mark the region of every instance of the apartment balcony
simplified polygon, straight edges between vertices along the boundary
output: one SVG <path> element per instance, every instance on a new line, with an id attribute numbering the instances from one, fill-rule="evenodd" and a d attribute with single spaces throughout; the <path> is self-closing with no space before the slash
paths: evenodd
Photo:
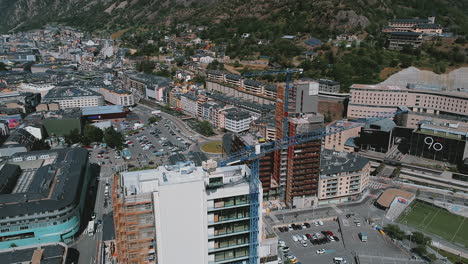
<path id="1" fill-rule="evenodd" d="M 208 221 L 208 225 L 215 225 L 229 223 L 235 222 L 239 221 L 248 220 L 251 218 L 248 216 L 249 217 L 233 218 L 224 220 L 215 222 L 216 221 Z"/>
<path id="2" fill-rule="evenodd" d="M 232 236 L 234 235 L 247 234 L 251 231 L 248 229 L 246 230 L 236 232 L 228 233 L 216 235 L 209 235 L 208 238 L 209 239 L 221 238 L 226 237 Z"/>
<path id="3" fill-rule="evenodd" d="M 228 259 L 216 261 L 211 261 L 207 263 L 209 264 L 221 264 L 233 262 L 246 260 L 250 259 L 249 258 L 248 254 L 247 256 L 240 257 Z"/>
<path id="4" fill-rule="evenodd" d="M 226 209 L 230 209 L 237 208 L 246 207 L 250 205 L 247 201 L 246 203 L 242 204 L 238 204 L 229 206 L 219 207 L 208 207 L 207 210 L 209 212 L 218 211 Z"/>
<path id="5" fill-rule="evenodd" d="M 249 243 L 243 243 L 245 244 L 241 244 L 230 246 L 218 248 L 210 248 L 208 249 L 208 253 L 213 253 L 221 251 L 234 249 L 244 247 L 248 247 L 249 245 Z"/>

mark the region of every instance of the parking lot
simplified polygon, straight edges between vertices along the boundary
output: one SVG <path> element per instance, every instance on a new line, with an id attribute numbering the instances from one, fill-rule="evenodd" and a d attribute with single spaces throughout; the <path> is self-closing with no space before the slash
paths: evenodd
<path id="1" fill-rule="evenodd" d="M 305 263 L 355 263 L 355 255 L 363 256 L 361 263 L 398 263 L 398 260 L 409 258 L 385 236 L 380 233 L 365 222 L 364 218 L 359 216 L 347 215 L 340 215 L 339 222 L 331 219 L 327 221 L 323 220 L 323 225 L 316 226 L 314 222 L 306 221 L 310 224 L 310 228 L 281 232 L 277 227 L 284 227 L 289 225 L 282 225 L 275 227 L 275 232 L 277 232 L 279 239 L 285 241 L 285 246 L 289 247 L 289 251 L 283 252 L 280 247 L 280 251 L 283 259 L 295 257 L 298 262 Z M 316 243 L 320 240 L 325 241 L 325 235 L 328 230 L 333 233 L 335 241 L 331 241 Z M 304 246 L 299 239 L 297 242 L 293 236 L 310 236 L 306 241 Z M 362 242 L 360 233 L 366 234 L 367 238 L 367 242 Z M 342 262 L 334 261 L 335 258 L 343 258 Z M 317 233 L 321 234 L 318 240 L 314 234 Z M 302 224 L 303 222 L 295 224 Z"/>

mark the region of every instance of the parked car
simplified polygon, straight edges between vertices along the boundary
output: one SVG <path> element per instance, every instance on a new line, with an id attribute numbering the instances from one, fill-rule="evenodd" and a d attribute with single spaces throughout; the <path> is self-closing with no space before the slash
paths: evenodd
<path id="1" fill-rule="evenodd" d="M 325 249 L 320 249 L 315 252 L 318 254 L 324 254 L 325 253 Z"/>
<path id="2" fill-rule="evenodd" d="M 295 243 L 296 242 L 299 240 L 298 236 L 294 235 L 293 234 L 292 239 Z"/>
<path id="3" fill-rule="evenodd" d="M 312 226 L 308 223 L 304 223 L 304 225 L 307 227 L 305 228 L 310 228 Z"/>
<path id="4" fill-rule="evenodd" d="M 304 240 L 302 241 L 301 242 L 301 243 L 303 247 L 307 247 L 308 245 L 306 241 Z"/>

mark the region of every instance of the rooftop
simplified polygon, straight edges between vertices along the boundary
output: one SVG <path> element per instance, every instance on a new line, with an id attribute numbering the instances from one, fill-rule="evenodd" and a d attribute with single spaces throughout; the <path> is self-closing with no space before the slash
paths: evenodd
<path id="1" fill-rule="evenodd" d="M 121 175 L 123 192 L 127 196 L 149 193 L 158 191 L 159 186 L 192 182 L 199 181 L 203 181 L 204 179 L 220 175 L 225 177 L 225 184 L 232 182 L 231 178 L 244 178 L 246 176 L 245 172 L 249 168 L 244 165 L 224 167 L 219 167 L 205 171 L 201 166 L 195 166 L 194 162 L 190 161 L 184 161 L 171 166 L 167 165 L 161 166 L 155 169 L 129 172 L 122 173 Z"/>
<path id="2" fill-rule="evenodd" d="M 397 189 L 387 189 L 386 191 L 382 193 L 376 202 L 383 207 L 388 208 L 396 197 L 401 197 L 407 199 L 412 199 L 414 195 L 412 193 L 405 191 Z"/>
<path id="3" fill-rule="evenodd" d="M 74 97 L 93 96 L 100 96 L 102 95 L 94 91 L 84 87 L 65 87 L 63 88 L 56 88 L 49 90 L 47 94 L 44 96 L 43 100 L 47 101 L 49 100 L 58 99 L 62 99 L 70 97 Z"/>
<path id="4" fill-rule="evenodd" d="M 248 112 L 239 110 L 240 109 L 228 109 L 226 115 L 225 114 L 226 119 L 230 119 L 233 120 L 238 121 L 250 118 L 251 116 Z"/>
<path id="5" fill-rule="evenodd" d="M 120 105 L 108 105 L 104 106 L 99 106 L 87 107 L 83 107 L 81 108 L 83 117 L 84 116 L 94 115 L 105 114 L 120 113 L 124 112 L 123 107 Z"/>
<path id="6" fill-rule="evenodd" d="M 28 263 L 36 263 L 32 260 L 38 258 L 41 264 L 50 264 L 55 263 L 60 264 L 64 263 L 64 259 L 66 256 L 66 245 L 58 244 L 45 244 L 41 245 L 36 245 L 29 247 L 19 247 L 6 249 L 0 251 L 0 263 L 5 264 Z"/>
<path id="7" fill-rule="evenodd" d="M 356 173 L 360 171 L 365 165 L 369 163 L 368 159 L 351 153 L 343 152 L 336 152 L 328 149 L 324 149 L 321 153 L 321 157 L 320 168 L 321 171 L 320 176 L 323 179 L 334 177 L 341 173 Z"/>
<path id="8" fill-rule="evenodd" d="M 32 214 L 47 211 L 51 211 L 65 207 L 77 202 L 80 196 L 84 178 L 84 174 L 88 161 L 88 154 L 86 149 L 80 148 L 67 148 L 63 149 L 58 149 L 42 151 L 35 151 L 24 153 L 15 153 L 6 163 L 20 166 L 21 170 L 21 174 L 16 181 L 15 186 L 11 192 L 0 195 L 0 217 L 4 217 L 8 216 L 13 217 L 22 214 Z"/>

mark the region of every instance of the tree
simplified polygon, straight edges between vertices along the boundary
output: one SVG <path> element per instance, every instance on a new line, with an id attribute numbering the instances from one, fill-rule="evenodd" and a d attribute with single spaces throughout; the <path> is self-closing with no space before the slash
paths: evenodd
<path id="1" fill-rule="evenodd" d="M 86 125 L 84 129 L 84 137 L 83 141 L 88 141 L 86 142 L 88 144 L 85 144 L 85 142 L 83 142 L 83 144 L 87 145 L 91 144 L 89 143 L 96 142 L 102 142 L 103 137 L 104 135 L 103 131 L 99 128 L 91 125 Z"/>
<path id="2" fill-rule="evenodd" d="M 423 233 L 419 232 L 413 232 L 411 238 L 411 240 L 418 244 L 419 245 L 426 245 L 430 244 L 432 240 L 431 238 L 424 235 Z"/>
<path id="3" fill-rule="evenodd" d="M 69 134 L 64 135 L 65 142 L 69 145 L 70 145 L 81 142 L 82 141 L 82 137 L 78 129 L 72 129 Z"/>
<path id="4" fill-rule="evenodd" d="M 211 136 L 215 134 L 211 125 L 208 121 L 202 121 L 198 123 L 198 126 L 200 133 L 206 136 Z"/>
<path id="5" fill-rule="evenodd" d="M 419 245 L 416 247 L 411 249 L 412 251 L 420 256 L 425 256 L 427 254 L 427 250 L 425 245 Z"/>
<path id="6" fill-rule="evenodd" d="M 13 248 L 18 246 L 14 243 L 11 243 L 10 246 L 10 248 Z"/>
<path id="7" fill-rule="evenodd" d="M 106 128 L 104 132 L 104 141 L 112 148 L 122 149 L 123 145 L 124 138 L 122 134 L 119 132 L 118 132 L 111 127 L 107 128 Z"/>
<path id="8" fill-rule="evenodd" d="M 0 71 L 7 71 L 6 65 L 4 63 L 0 62 Z"/>
<path id="9" fill-rule="evenodd" d="M 153 123 L 159 122 L 161 119 L 161 117 L 152 116 L 152 118 L 151 116 L 148 120 L 148 123 L 152 124 Z"/>
<path id="10" fill-rule="evenodd" d="M 401 230 L 399 226 L 394 224 L 389 224 L 384 227 L 384 231 L 392 238 L 394 239 L 401 240 L 405 238 L 405 232 L 402 230 Z"/>

